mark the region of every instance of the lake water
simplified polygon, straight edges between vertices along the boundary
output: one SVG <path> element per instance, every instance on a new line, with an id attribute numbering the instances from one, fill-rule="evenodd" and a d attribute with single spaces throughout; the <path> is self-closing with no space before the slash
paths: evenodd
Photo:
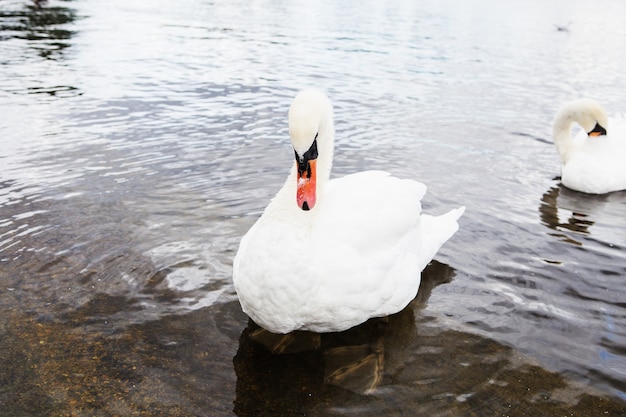
<path id="1" fill-rule="evenodd" d="M 453 416 L 626 415 L 626 192 L 590 197 L 559 186 L 559 162 L 551 137 L 551 120 L 561 104 L 584 95 L 598 99 L 612 115 L 626 109 L 623 86 L 626 63 L 626 3 L 617 0 L 583 1 L 316 1 L 37 1 L 0 1 L 0 405 L 0 415 L 285 416 Z M 388 320 L 376 320 L 346 333 L 323 335 L 318 350 L 274 356 L 249 336 L 257 331 L 240 309 L 231 281 L 232 261 L 240 239 L 283 183 L 294 157 L 288 141 L 286 113 L 293 95 L 304 86 L 325 89 L 335 106 L 336 129 L 335 176 L 366 169 L 382 169 L 429 185 L 423 209 L 436 214 L 466 204 L 459 231 L 442 249 L 425 272 L 419 296 L 406 310 Z"/>

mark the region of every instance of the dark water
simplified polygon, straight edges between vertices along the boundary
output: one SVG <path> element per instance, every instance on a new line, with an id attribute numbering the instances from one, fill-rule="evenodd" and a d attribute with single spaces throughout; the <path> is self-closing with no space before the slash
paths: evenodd
<path id="1" fill-rule="evenodd" d="M 620 1 L 574 2 L 419 1 L 378 2 L 64 1 L 4 1 L 0 1 L 0 405 L 0 416 L 74 415 L 359 416 L 626 415 L 626 222 L 626 192 L 591 197 L 560 187 L 558 159 L 551 138 L 551 118 L 563 102 L 586 95 L 600 100 L 611 114 L 626 110 L 626 99 L 621 92 L 626 44 L 625 5 Z M 342 333 L 308 339 L 297 334 L 288 346 L 312 347 L 303 352 L 272 355 L 259 341 L 266 340 L 241 311 L 230 280 L 232 262 L 239 240 L 283 182 L 292 158 L 287 139 L 286 110 L 297 89 L 312 86 L 326 90 L 335 104 L 337 139 L 335 176 L 372 167 L 422 181 L 429 186 L 424 210 L 439 213 L 462 204 L 468 206 L 459 231 L 425 271 L 419 296 L 403 313 Z"/>

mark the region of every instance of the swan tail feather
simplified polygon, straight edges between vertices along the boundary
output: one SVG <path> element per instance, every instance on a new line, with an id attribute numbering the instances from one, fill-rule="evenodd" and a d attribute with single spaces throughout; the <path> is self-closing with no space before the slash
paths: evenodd
<path id="1" fill-rule="evenodd" d="M 454 235 L 459 228 L 458 220 L 463 214 L 465 210 L 464 205 L 439 216 L 434 216 L 426 214 L 422 214 L 421 219 L 422 246 L 420 253 L 420 268 L 423 270 L 434 257 L 443 244 Z"/>

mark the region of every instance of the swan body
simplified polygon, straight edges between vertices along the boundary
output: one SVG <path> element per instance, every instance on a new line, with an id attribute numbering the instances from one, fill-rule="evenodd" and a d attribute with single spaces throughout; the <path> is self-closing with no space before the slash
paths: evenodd
<path id="1" fill-rule="evenodd" d="M 579 99 L 566 104 L 560 109 L 555 118 L 553 126 L 554 140 L 562 163 L 561 170 L 562 184 L 571 189 L 591 194 L 601 194 L 626 189 L 626 121 L 622 118 L 609 118 L 599 103 L 590 99 Z M 575 136 L 571 138 L 571 127 L 574 122 L 578 123 L 584 129 Z"/>
<path id="2" fill-rule="evenodd" d="M 304 90 L 295 97 L 289 112 L 289 131 L 296 159 L 286 182 L 242 240 L 233 264 L 233 280 L 243 311 L 260 326 L 274 333 L 286 333 L 296 330 L 323 332 L 341 331 L 365 322 L 368 318 L 386 316 L 400 311 L 416 296 L 420 283 L 420 273 L 432 259 L 442 244 L 458 230 L 457 219 L 464 213 L 464 206 L 437 217 L 421 214 L 421 201 L 427 187 L 417 181 L 396 178 L 383 171 L 367 171 L 329 180 L 333 153 L 334 130 L 331 103 L 324 94 L 315 90 Z"/>

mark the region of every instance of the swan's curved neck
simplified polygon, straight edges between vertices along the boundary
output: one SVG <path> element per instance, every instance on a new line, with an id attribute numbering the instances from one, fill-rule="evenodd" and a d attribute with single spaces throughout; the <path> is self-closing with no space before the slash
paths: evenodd
<path id="1" fill-rule="evenodd" d="M 573 122 L 571 118 L 560 117 L 555 120 L 553 128 L 553 137 L 562 163 L 566 163 L 570 158 L 572 154 L 579 146 L 571 137 L 571 130 Z"/>
<path id="2" fill-rule="evenodd" d="M 553 128 L 553 134 L 555 143 L 562 161 L 565 164 L 576 150 L 584 146 L 585 140 L 577 140 L 571 138 L 571 128 L 574 121 L 581 126 L 587 134 L 594 134 L 606 135 L 606 131 L 608 123 L 608 119 L 605 112 L 599 103 L 591 99 L 587 99 L 583 98 L 569 102 L 561 108 L 554 119 Z"/>

